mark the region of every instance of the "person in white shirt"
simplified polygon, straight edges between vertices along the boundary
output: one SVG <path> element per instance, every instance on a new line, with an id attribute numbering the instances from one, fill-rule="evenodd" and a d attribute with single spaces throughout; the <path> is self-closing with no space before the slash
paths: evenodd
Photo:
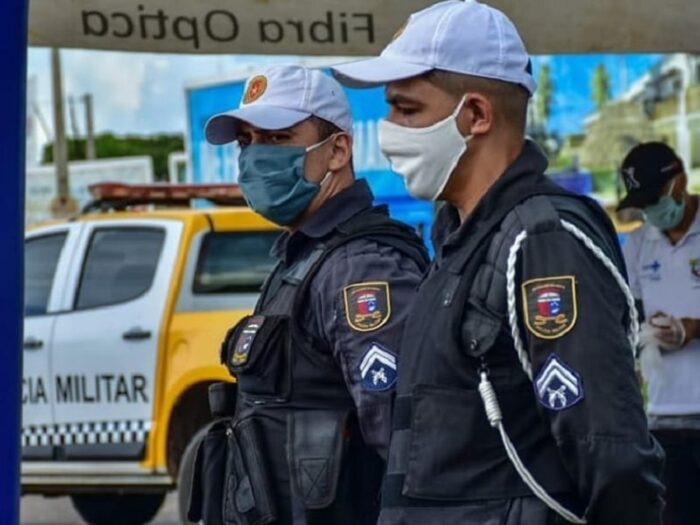
<path id="1" fill-rule="evenodd" d="M 644 313 L 643 344 L 641 356 L 642 374 L 648 386 L 648 412 L 650 428 L 666 451 L 665 477 L 667 506 L 664 512 L 664 525 L 700 524 L 700 214 L 698 210 L 698 196 L 688 193 L 688 179 L 682 162 L 671 148 L 658 141 L 638 145 L 629 152 L 622 165 L 622 176 L 628 193 L 617 209 L 638 208 L 644 212 L 646 224 L 631 233 L 623 248 L 632 290 Z"/>

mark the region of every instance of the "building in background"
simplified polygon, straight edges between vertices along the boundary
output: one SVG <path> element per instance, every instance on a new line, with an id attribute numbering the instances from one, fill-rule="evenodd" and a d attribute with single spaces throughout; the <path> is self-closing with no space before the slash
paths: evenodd
<path id="1" fill-rule="evenodd" d="M 186 183 L 188 179 L 188 157 L 187 153 L 178 151 L 179 152 L 173 152 L 168 155 L 168 181 L 172 184 L 179 184 Z"/>
<path id="2" fill-rule="evenodd" d="M 153 159 L 149 156 L 142 156 L 88 161 L 75 161 L 69 163 L 70 188 L 72 197 L 76 200 L 79 208 L 84 207 L 91 199 L 88 189 L 90 185 L 102 182 L 118 182 L 128 184 L 143 184 L 152 183 L 154 179 L 153 170 Z M 56 194 L 56 178 L 54 165 L 48 165 L 28 167 L 26 180 L 25 225 L 31 225 L 52 219 L 51 203 Z"/>
<path id="3" fill-rule="evenodd" d="M 700 191 L 700 55 L 670 54 L 642 76 L 617 98 L 604 105 L 601 110 L 590 116 L 585 123 L 585 138 L 580 150 L 581 163 L 596 172 L 615 171 L 629 149 L 637 143 L 652 140 L 659 140 L 667 143 L 674 148 L 683 160 L 690 179 L 691 186 Z"/>

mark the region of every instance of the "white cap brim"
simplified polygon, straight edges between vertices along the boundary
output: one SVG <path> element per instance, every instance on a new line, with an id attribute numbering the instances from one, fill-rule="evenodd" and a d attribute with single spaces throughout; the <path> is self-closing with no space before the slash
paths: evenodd
<path id="1" fill-rule="evenodd" d="M 215 145 L 227 144 L 236 140 L 239 125 L 242 121 L 265 130 L 276 130 L 289 128 L 310 117 L 309 113 L 261 104 L 242 107 L 232 111 L 214 116 L 205 124 L 205 135 L 208 142 Z"/>
<path id="2" fill-rule="evenodd" d="M 415 64 L 394 59 L 383 56 L 342 64 L 331 67 L 334 77 L 341 83 L 349 87 L 373 87 L 421 75 L 435 69 L 424 64 Z"/>

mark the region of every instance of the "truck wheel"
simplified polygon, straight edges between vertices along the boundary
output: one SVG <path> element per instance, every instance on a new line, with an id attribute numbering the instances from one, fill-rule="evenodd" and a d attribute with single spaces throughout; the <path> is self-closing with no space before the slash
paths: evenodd
<path id="1" fill-rule="evenodd" d="M 151 521 L 157 514 L 165 498 L 165 492 L 155 494 L 77 494 L 71 495 L 73 506 L 85 522 L 91 525 L 142 525 Z"/>
<path id="2" fill-rule="evenodd" d="M 208 424 L 197 432 L 192 438 L 188 444 L 182 456 L 178 472 L 178 481 L 177 485 L 178 495 L 178 507 L 180 522 L 183 525 L 196 525 L 196 523 L 188 520 L 187 516 L 189 505 L 190 493 L 192 485 L 195 459 L 199 445 L 211 425 Z"/>

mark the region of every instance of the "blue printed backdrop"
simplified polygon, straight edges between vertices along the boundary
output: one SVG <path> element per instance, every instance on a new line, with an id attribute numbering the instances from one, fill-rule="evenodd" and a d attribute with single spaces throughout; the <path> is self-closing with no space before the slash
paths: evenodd
<path id="1" fill-rule="evenodd" d="M 388 109 L 382 88 L 369 89 L 345 89 L 354 116 L 354 164 L 357 175 L 368 180 L 376 197 L 377 202 L 388 204 L 392 215 L 414 226 L 420 232 L 428 246 L 433 214 L 433 204 L 412 199 L 407 193 L 402 178 L 391 171 L 388 163 L 381 153 L 378 142 L 377 129 L 379 120 L 385 116 Z M 191 181 L 198 183 L 236 182 L 238 173 L 237 165 L 238 145 L 214 146 L 207 143 L 204 136 L 204 125 L 212 115 L 229 110 L 237 106 L 241 98 L 245 80 L 240 80 L 187 89 L 186 94 L 187 99 L 189 152 L 191 164 Z"/>

